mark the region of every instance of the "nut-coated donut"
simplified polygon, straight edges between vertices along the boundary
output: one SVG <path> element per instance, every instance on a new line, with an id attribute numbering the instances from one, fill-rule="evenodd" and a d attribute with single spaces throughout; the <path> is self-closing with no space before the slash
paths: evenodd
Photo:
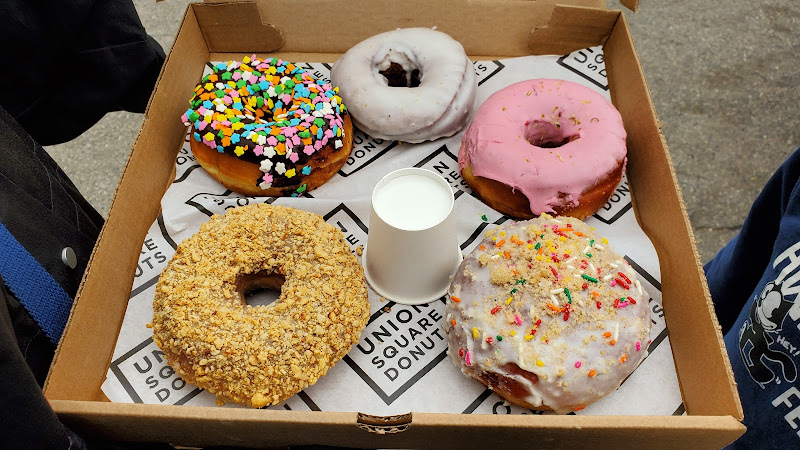
<path id="1" fill-rule="evenodd" d="M 341 231 L 314 214 L 286 207 L 257 204 L 233 209 L 204 223 L 196 234 L 182 242 L 158 281 L 153 305 L 154 313 L 152 324 L 155 343 L 162 349 L 170 364 L 183 379 L 215 394 L 221 402 L 229 400 L 256 408 L 276 404 L 314 383 L 356 343 L 369 317 L 369 303 L 363 270 L 345 242 Z M 244 303 L 244 293 L 256 287 L 280 288 L 278 300 L 268 305 L 251 306 Z"/>

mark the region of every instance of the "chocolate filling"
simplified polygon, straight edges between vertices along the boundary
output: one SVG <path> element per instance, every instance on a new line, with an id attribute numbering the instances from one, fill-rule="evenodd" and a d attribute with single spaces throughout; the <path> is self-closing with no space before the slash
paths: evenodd
<path id="1" fill-rule="evenodd" d="M 419 86 L 421 82 L 421 72 L 417 69 L 413 69 L 409 77 L 406 70 L 399 63 L 392 62 L 388 69 L 378 72 L 385 77 L 390 87 L 405 87 L 414 88 Z"/>
<path id="2" fill-rule="evenodd" d="M 503 392 L 517 399 L 526 399 L 530 394 L 526 387 L 521 383 L 512 378 L 503 376 L 495 372 L 485 372 L 482 376 L 486 384 L 495 391 Z M 501 367 L 506 373 L 522 376 L 533 384 L 538 383 L 539 377 L 534 373 L 528 372 L 522 369 L 516 363 L 506 363 Z"/>

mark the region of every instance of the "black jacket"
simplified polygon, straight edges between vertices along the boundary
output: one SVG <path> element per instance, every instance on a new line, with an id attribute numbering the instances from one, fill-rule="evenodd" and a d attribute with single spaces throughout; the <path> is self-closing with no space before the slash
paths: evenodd
<path id="1" fill-rule="evenodd" d="M 103 222 L 102 218 L 86 200 L 41 146 L 64 142 L 77 137 L 110 111 L 121 110 L 143 113 L 165 58 L 162 48 L 144 31 L 131 0 L 72 0 L 68 1 L 4 0 L 0 3 L 0 59 L 4 64 L 0 76 L 0 246 L 0 391 L 0 448 L 83 448 L 86 442 L 60 424 L 41 392 L 63 324 L 46 327 L 35 309 L 48 297 L 36 288 L 44 278 L 59 292 L 63 301 L 55 306 L 62 323 L 68 312 Z M 24 259 L 40 269 L 40 277 L 29 280 L 16 274 L 2 276 L 16 267 L 16 258 Z"/>
<path id="2" fill-rule="evenodd" d="M 131 0 L 2 0 L 0 5 L 0 59 L 4 67 L 0 72 L 0 103 L 38 143 L 48 145 L 69 141 L 88 129 L 110 111 L 122 110 L 143 112 L 164 60 L 164 52 L 158 43 L 145 32 Z"/>

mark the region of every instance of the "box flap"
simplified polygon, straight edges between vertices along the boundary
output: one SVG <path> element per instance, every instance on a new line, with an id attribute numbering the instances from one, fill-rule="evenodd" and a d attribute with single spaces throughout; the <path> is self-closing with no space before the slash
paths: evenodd
<path id="1" fill-rule="evenodd" d="M 536 27 L 530 34 L 528 38 L 528 49 L 534 54 L 567 54 L 575 50 L 605 43 L 608 36 L 608 30 L 612 29 L 619 16 L 619 11 L 599 11 L 569 6 L 556 5 L 547 23 Z"/>
<path id="2" fill-rule="evenodd" d="M 638 11 L 638 0 L 620 0 L 620 3 L 631 10 L 631 11 L 636 12 Z"/>
<path id="3" fill-rule="evenodd" d="M 283 39 L 279 30 L 271 24 L 262 22 L 261 17 L 256 3 L 251 1 L 241 2 L 202 4 L 194 5 L 194 10 L 204 35 L 207 46 L 213 51 L 222 52 L 226 51 L 241 52 L 273 51 L 282 47 Z"/>
<path id="4" fill-rule="evenodd" d="M 462 43 L 467 54 L 505 56 L 526 54 L 530 51 L 524 47 L 525 37 L 535 28 L 547 25 L 558 0 L 441 0 L 434 2 L 423 0 L 407 0 L 403 2 L 390 2 L 371 14 L 354 14 L 355 11 L 374 10 L 370 0 L 350 0 L 344 3 L 327 0 L 305 0 L 303 8 L 326 20 L 298 21 L 296 3 L 292 0 L 259 0 L 228 3 L 210 2 L 194 6 L 210 52 L 247 53 L 258 47 L 261 51 L 324 53 L 340 54 L 367 37 L 397 28 L 399 23 L 404 27 L 431 27 L 449 34 Z M 603 8 L 605 2 L 601 0 L 576 0 L 569 3 L 586 7 Z M 264 26 L 252 26 L 257 22 L 256 7 Z M 496 39 L 499 30 L 508 35 L 508 39 Z M 578 33 L 576 40 L 580 41 L 588 34 Z M 244 28 L 255 29 L 256 33 L 244 33 Z M 319 39 L 319 36 L 335 36 L 335 39 Z M 481 25 L 465 28 L 465 23 Z M 568 22 L 576 24 L 579 18 Z M 595 29 L 607 28 L 605 24 Z M 591 45 L 599 44 L 596 39 Z"/>
<path id="5" fill-rule="evenodd" d="M 80 402 L 60 400 L 50 400 L 64 424 L 82 431 L 91 431 L 94 436 L 118 440 L 142 440 L 156 433 L 161 440 L 187 446 L 240 445 L 251 446 L 319 445 L 321 441 L 331 446 L 374 448 L 401 448 L 466 446 L 470 448 L 495 447 L 500 442 L 527 442 L 532 447 L 582 447 L 588 442 L 598 443 L 603 447 L 640 448 L 683 448 L 689 444 L 693 448 L 721 448 L 738 438 L 746 428 L 729 416 L 692 417 L 688 416 L 615 416 L 613 421 L 607 416 L 541 415 L 489 415 L 414 413 L 412 422 L 403 429 L 381 433 L 358 422 L 357 413 L 339 412 L 258 410 L 241 408 L 212 408 L 182 405 L 178 406 Z"/>

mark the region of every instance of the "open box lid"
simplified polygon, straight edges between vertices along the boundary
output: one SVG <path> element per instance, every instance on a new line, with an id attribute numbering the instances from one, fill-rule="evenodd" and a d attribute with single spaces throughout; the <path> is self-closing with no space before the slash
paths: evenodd
<path id="1" fill-rule="evenodd" d="M 283 0 L 202 0 L 203 4 L 211 6 L 239 3 L 253 3 L 253 9 L 241 10 L 242 14 L 215 17 L 214 9 L 198 9 L 199 19 L 204 22 L 204 37 L 212 53 L 247 52 L 253 50 L 316 53 L 343 53 L 366 36 L 374 35 L 396 27 L 399 22 L 404 27 L 431 27 L 452 35 L 454 30 L 463 28 L 462 0 L 438 0 L 424 4 L 425 14 L 416 14 L 419 10 L 403 2 L 391 2 L 372 14 L 350 14 L 342 21 L 317 21 L 314 35 L 309 34 L 307 25 L 291 27 L 294 22 L 288 19 L 297 16 L 296 2 Z M 525 29 L 513 25 L 523 22 L 534 28 L 530 32 L 549 25 L 553 10 L 559 6 L 571 6 L 602 9 L 606 9 L 606 0 L 500 0 L 492 2 L 480 2 L 485 14 L 504 24 L 503 31 Z M 488 30 L 478 27 L 473 32 L 458 38 L 469 55 L 513 55 L 505 44 L 509 42 L 525 42 L 517 39 L 487 39 L 488 35 L 496 35 L 496 30 Z M 366 11 L 370 0 L 342 0 L 341 5 L 353 11 Z M 328 47 L 321 47 L 315 35 L 336 35 L 336 40 L 327 40 Z M 635 12 L 638 8 L 638 0 L 620 0 L 621 4 Z M 580 48 L 583 36 L 563 36 L 574 40 L 576 48 Z M 535 14 L 519 14 L 519 8 L 537 12 Z M 275 42 L 276 46 L 270 49 L 264 48 L 264 42 Z M 597 25 L 598 30 L 608 30 L 606 23 Z M 586 36 L 592 42 L 597 42 L 596 35 Z M 307 3 L 303 6 L 308 10 L 315 10 L 313 6 Z M 226 42 L 237 42 L 236 48 L 231 48 Z M 539 48 L 533 53 L 548 53 L 545 49 Z M 571 26 L 573 21 L 568 19 L 566 25 Z M 270 19 L 259 24 L 265 16 Z M 437 17 L 441 19 L 433 21 L 429 17 Z M 388 22 L 396 25 L 387 27 Z"/>

